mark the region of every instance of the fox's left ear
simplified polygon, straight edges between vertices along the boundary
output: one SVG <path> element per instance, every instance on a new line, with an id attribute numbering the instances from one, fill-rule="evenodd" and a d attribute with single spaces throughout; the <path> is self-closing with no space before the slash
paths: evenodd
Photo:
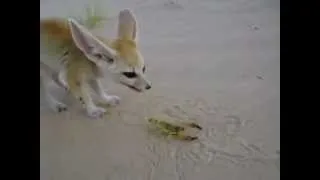
<path id="1" fill-rule="evenodd" d="M 128 9 L 123 9 L 125 10 L 120 11 L 118 19 L 118 38 L 121 39 L 125 39 L 136 40 L 138 31 L 137 22 L 135 17 L 132 12 Z"/>
<path id="2" fill-rule="evenodd" d="M 110 57 L 114 57 L 116 53 L 115 54 L 114 50 L 109 47 L 105 45 L 99 40 L 83 26 L 79 24 L 76 20 L 70 18 L 69 20 L 68 18 L 68 22 L 73 40 L 77 47 L 87 55 L 93 54 L 92 53 L 93 51 L 98 50 L 105 52 Z"/>

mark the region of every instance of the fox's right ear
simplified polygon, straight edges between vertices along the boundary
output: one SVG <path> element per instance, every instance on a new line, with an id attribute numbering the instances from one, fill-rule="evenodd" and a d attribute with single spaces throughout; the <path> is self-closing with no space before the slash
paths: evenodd
<path id="1" fill-rule="evenodd" d="M 75 20 L 71 18 L 68 19 L 68 24 L 70 28 L 71 34 L 74 42 L 78 48 L 82 51 L 87 54 L 92 54 L 93 51 L 98 50 L 104 50 L 104 52 L 107 51 L 106 53 L 111 57 L 115 56 L 115 52 L 109 47 L 105 45 L 99 40 L 83 26 L 81 25 Z"/>
<path id="2" fill-rule="evenodd" d="M 136 40 L 137 38 L 138 28 L 136 19 L 132 12 L 128 9 L 125 9 L 119 12 L 118 23 L 118 38 L 121 39 L 125 39 Z"/>

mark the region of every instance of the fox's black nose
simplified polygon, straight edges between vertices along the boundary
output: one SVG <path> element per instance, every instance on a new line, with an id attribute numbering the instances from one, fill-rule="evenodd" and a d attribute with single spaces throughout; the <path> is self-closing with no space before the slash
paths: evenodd
<path id="1" fill-rule="evenodd" d="M 146 90 L 148 90 L 152 88 L 150 87 L 152 86 L 148 85 L 146 86 Z"/>

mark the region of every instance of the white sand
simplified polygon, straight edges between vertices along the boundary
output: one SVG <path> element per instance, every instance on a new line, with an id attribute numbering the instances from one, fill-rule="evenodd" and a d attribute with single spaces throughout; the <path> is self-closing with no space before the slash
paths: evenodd
<path id="1" fill-rule="evenodd" d="M 179 0 L 170 2 L 169 0 L 112 0 L 114 1 L 105 3 L 110 16 L 114 17 L 121 8 L 132 8 L 138 19 L 140 26 L 140 43 L 147 65 L 147 75 L 153 83 L 153 89 L 144 94 L 137 94 L 120 85 L 106 83 L 108 91 L 121 97 L 123 102 L 117 107 L 110 109 L 110 114 L 101 120 L 90 120 L 75 102 L 62 91 L 53 87 L 53 91 L 70 106 L 69 111 L 59 114 L 53 114 L 41 100 L 40 127 L 41 140 L 40 169 L 42 180 L 184 180 L 275 180 L 280 179 L 280 15 L 279 0 Z M 147 131 L 145 117 L 158 114 L 165 114 L 183 119 L 192 118 L 205 128 L 200 134 L 200 140 L 189 143 L 185 143 L 157 137 Z M 83 0 L 50 0 L 41 0 L 41 17 L 56 15 L 63 16 L 72 11 L 76 12 L 84 4 Z M 110 21 L 110 26 L 115 29 L 114 24 Z"/>

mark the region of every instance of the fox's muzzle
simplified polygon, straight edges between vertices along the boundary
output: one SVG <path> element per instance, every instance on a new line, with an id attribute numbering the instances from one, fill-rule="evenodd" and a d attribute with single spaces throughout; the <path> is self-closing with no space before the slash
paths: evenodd
<path id="1" fill-rule="evenodd" d="M 119 82 L 123 85 L 124 85 L 129 88 L 137 92 L 141 92 L 143 91 L 139 89 L 132 85 L 127 84 L 123 82 Z"/>

